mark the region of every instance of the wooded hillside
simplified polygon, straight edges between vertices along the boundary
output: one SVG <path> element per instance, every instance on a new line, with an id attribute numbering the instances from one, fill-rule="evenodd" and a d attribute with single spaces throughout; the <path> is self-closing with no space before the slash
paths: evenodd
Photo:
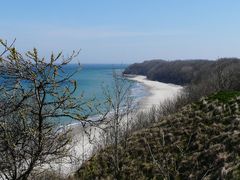
<path id="1" fill-rule="evenodd" d="M 173 61 L 155 60 L 145 61 L 142 63 L 136 63 L 129 66 L 124 72 L 124 74 L 130 74 L 143 75 L 147 76 L 147 78 L 151 80 L 155 80 L 166 83 L 171 83 L 181 85 L 185 85 L 194 82 L 202 80 L 207 78 L 213 74 L 216 74 L 216 72 L 221 66 L 221 70 L 228 71 L 233 71 L 235 67 L 240 67 L 240 59 L 234 58 L 223 58 L 215 61 L 205 60 L 179 60 Z"/>

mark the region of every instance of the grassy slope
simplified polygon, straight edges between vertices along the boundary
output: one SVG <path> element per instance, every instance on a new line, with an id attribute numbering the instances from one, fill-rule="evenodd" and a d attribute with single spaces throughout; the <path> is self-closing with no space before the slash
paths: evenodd
<path id="1" fill-rule="evenodd" d="M 240 166 L 240 108 L 239 110 L 240 102 L 240 92 L 220 92 L 191 105 L 186 106 L 179 112 L 173 115 L 160 119 L 159 122 L 146 129 L 136 132 L 119 148 L 120 154 L 120 159 L 121 179 L 161 179 L 165 178 L 188 179 L 200 179 L 203 177 L 214 179 L 218 177 L 224 177 L 228 179 L 239 178 Z M 93 179 L 97 178 L 104 179 L 112 179 L 114 174 L 112 161 L 113 149 L 110 147 L 96 154 L 77 171 L 76 176 L 80 179 Z"/>

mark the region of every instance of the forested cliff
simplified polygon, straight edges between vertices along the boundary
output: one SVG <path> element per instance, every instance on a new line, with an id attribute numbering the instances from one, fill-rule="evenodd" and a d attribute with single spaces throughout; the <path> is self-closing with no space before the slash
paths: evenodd
<path id="1" fill-rule="evenodd" d="M 234 58 L 224 58 L 213 61 L 214 60 L 177 60 L 173 61 L 157 60 L 153 60 L 145 61 L 142 63 L 135 63 L 129 66 L 124 72 L 124 74 L 128 74 L 145 75 L 148 79 L 152 80 L 156 80 L 161 82 L 177 84 L 181 85 L 185 85 L 193 82 L 197 82 L 201 80 L 201 79 L 205 79 L 214 74 L 219 70 L 224 71 L 233 71 L 238 65 L 240 68 L 240 59 Z"/>

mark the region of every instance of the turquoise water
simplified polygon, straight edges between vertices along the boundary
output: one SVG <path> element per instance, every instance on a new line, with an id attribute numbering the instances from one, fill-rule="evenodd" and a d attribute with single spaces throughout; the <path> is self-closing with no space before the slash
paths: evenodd
<path id="1" fill-rule="evenodd" d="M 104 108 L 104 101 L 106 101 L 106 96 L 104 96 L 103 89 L 108 87 L 113 98 L 114 96 L 112 91 L 114 85 L 113 72 L 117 73 L 117 74 L 121 75 L 123 71 L 128 65 L 124 65 L 98 64 L 83 64 L 79 71 L 79 66 L 74 64 L 70 64 L 63 67 L 64 75 L 71 74 L 76 71 L 78 72 L 70 79 L 76 80 L 77 84 L 77 89 L 74 96 L 79 96 L 83 94 L 82 102 L 87 102 L 92 99 L 96 99 L 92 103 L 93 105 L 100 104 L 99 109 Z M 134 100 L 132 104 L 136 104 L 140 99 L 148 94 L 145 87 L 141 84 L 134 81 L 127 80 L 124 84 L 127 86 L 131 84 L 130 92 L 130 96 Z M 74 121 L 69 118 L 62 117 L 60 118 L 52 119 L 55 123 L 59 124 L 63 124 L 76 123 L 76 121 Z M 95 110 L 91 111 L 85 106 L 81 113 L 88 114 L 92 117 L 96 117 L 100 114 L 97 114 Z M 27 89 L 32 87 L 32 83 L 28 83 L 22 80 L 21 85 Z M 0 76 L 0 84 L 3 83 L 3 78 L 2 80 Z M 61 76 L 62 71 L 59 75 Z M 48 98 L 53 98 L 49 96 Z M 121 76 L 118 77 L 121 78 Z M 124 107 L 121 108 L 124 109 Z"/>
<path id="2" fill-rule="evenodd" d="M 75 94 L 76 96 L 82 94 L 83 92 L 84 98 L 86 101 L 90 99 L 95 98 L 97 103 L 98 102 L 102 102 L 106 99 L 105 98 L 103 94 L 103 88 L 108 86 L 111 91 L 113 84 L 113 72 L 115 72 L 120 75 L 123 71 L 127 66 L 128 65 L 124 65 L 96 64 L 83 64 L 80 69 L 73 77 L 77 82 L 77 86 L 78 88 Z M 147 92 L 145 87 L 141 84 L 134 81 L 127 81 L 127 83 L 131 84 L 131 91 L 130 89 L 131 94 L 130 96 L 134 99 L 134 103 L 135 103 L 143 97 L 147 95 Z M 80 67 L 76 65 L 67 65 L 69 66 L 65 67 L 65 72 L 69 73 L 75 71 L 75 70 Z M 67 123 L 72 123 L 75 122 L 68 119 L 64 119 L 64 124 Z"/>

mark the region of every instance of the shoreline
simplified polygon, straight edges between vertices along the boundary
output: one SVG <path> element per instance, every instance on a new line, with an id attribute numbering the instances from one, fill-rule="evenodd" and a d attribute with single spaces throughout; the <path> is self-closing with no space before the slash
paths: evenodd
<path id="1" fill-rule="evenodd" d="M 78 123 L 69 124 L 65 127 L 72 129 L 71 135 L 73 139 L 72 146 L 70 153 L 73 157 L 77 157 L 76 162 L 68 162 L 68 160 L 64 161 L 61 164 L 57 163 L 54 169 L 59 170 L 65 175 L 70 175 L 76 171 L 79 167 L 82 162 L 90 157 L 92 153 L 96 149 L 94 149 L 99 143 L 99 138 L 102 132 L 100 128 L 94 127 L 86 127 L 85 131 L 91 133 L 90 138 L 93 139 L 93 142 L 90 142 L 89 135 L 85 134 L 80 122 Z M 165 100 L 170 98 L 174 98 L 181 90 L 183 87 L 178 85 L 163 83 L 157 81 L 147 80 L 146 76 L 136 75 L 123 75 L 128 79 L 140 83 L 146 87 L 147 95 L 143 97 L 137 102 L 139 107 L 136 113 L 147 111 L 153 106 L 157 106 Z"/>
<path id="2" fill-rule="evenodd" d="M 157 106 L 161 103 L 170 98 L 174 98 L 183 88 L 182 86 L 168 83 L 164 83 L 157 81 L 153 81 L 146 78 L 146 76 L 138 75 L 128 75 L 128 74 L 124 76 L 130 80 L 132 80 L 140 83 L 145 86 L 147 90 L 149 93 L 148 95 L 144 97 L 139 101 L 140 109 L 144 111 L 148 110 L 153 106 Z"/>

